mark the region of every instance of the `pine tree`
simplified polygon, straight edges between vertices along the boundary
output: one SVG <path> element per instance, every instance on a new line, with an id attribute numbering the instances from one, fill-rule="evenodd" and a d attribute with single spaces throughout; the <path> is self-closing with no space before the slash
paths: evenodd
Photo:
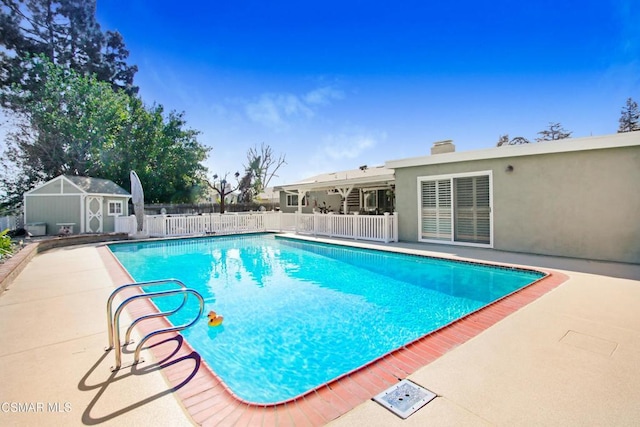
<path id="1" fill-rule="evenodd" d="M 638 108 L 638 104 L 631 98 L 627 98 L 626 105 L 622 110 L 620 119 L 619 120 L 619 126 L 618 133 L 631 132 L 640 130 L 640 112 Z"/>
<path id="2" fill-rule="evenodd" d="M 547 141 L 551 141 L 563 139 L 570 138 L 572 132 L 566 130 L 562 128 L 561 124 L 556 122 L 557 123 L 549 123 L 548 129 L 538 132 L 538 134 L 542 136 L 536 138 L 536 142 Z"/>
<path id="3" fill-rule="evenodd" d="M 207 171 L 202 164 L 210 150 L 197 141 L 199 132 L 188 128 L 183 113 L 165 112 L 162 105 L 145 106 L 140 98 L 113 89 L 109 83 L 97 80 L 95 75 L 85 76 L 61 65 L 52 64 L 45 55 L 32 58 L 29 66 L 33 80 L 42 82 L 29 91 L 15 85 L 5 91 L 6 99 L 15 107 L 8 111 L 15 124 L 5 140 L 6 147 L 0 158 L 0 206 L 16 207 L 21 205 L 23 193 L 38 184 L 61 174 L 100 177 L 110 179 L 125 188 L 129 187 L 130 170 L 136 170 L 145 187 L 145 200 L 149 203 L 191 201 L 198 195 L 201 176 Z"/>
<path id="4" fill-rule="evenodd" d="M 126 65 L 129 53 L 125 48 L 122 36 L 116 32 L 103 33 L 95 17 L 96 7 L 96 0 L 0 0 L 0 89 L 4 90 L 13 84 L 18 84 L 29 90 L 39 83 L 29 79 L 28 66 L 32 57 L 43 54 L 53 63 L 73 70 L 83 75 L 96 74 L 99 80 L 109 82 L 114 89 L 123 89 L 130 94 L 137 94 L 137 89 L 133 84 L 133 79 L 138 67 Z M 3 96 L 3 106 L 11 107 Z"/>

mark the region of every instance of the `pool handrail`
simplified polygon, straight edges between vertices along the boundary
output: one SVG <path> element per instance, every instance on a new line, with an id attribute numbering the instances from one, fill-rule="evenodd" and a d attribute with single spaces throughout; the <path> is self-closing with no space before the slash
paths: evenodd
<path id="1" fill-rule="evenodd" d="M 161 312 L 160 311 L 146 315 L 141 316 L 134 320 L 128 328 L 125 335 L 125 340 L 122 346 L 126 346 L 134 342 L 131 338 L 131 335 L 135 326 L 136 326 L 141 322 L 148 319 L 152 318 L 161 317 L 167 317 L 172 315 L 178 312 L 186 304 L 188 297 L 188 293 L 183 293 L 184 297 L 180 305 L 177 307 L 175 309 Z"/>
<path id="2" fill-rule="evenodd" d="M 124 300 L 118 307 L 114 315 L 114 344 L 116 364 L 111 370 L 116 371 L 122 367 L 122 346 L 120 344 L 120 331 L 119 324 L 120 316 L 126 305 L 136 300 L 177 295 L 181 294 L 185 295 L 190 294 L 194 295 L 199 301 L 199 311 L 192 321 L 178 326 L 174 326 L 153 331 L 144 336 L 136 346 L 133 365 L 140 363 L 140 352 L 145 342 L 154 336 L 162 333 L 175 332 L 185 329 L 195 324 L 201 317 L 204 312 L 204 299 L 200 293 L 193 289 L 188 288 L 169 290 L 134 295 Z"/>
<path id="3" fill-rule="evenodd" d="M 107 319 L 109 345 L 105 349 L 106 352 L 114 348 L 114 327 L 113 306 L 113 302 L 116 296 L 123 290 L 133 287 L 140 287 L 141 291 L 143 286 L 158 286 L 164 284 L 174 283 L 179 285 L 181 288 L 186 289 L 186 285 L 180 280 L 173 278 L 166 279 L 138 282 L 123 285 L 115 289 L 110 295 L 107 301 L 106 311 Z M 186 293 L 183 302 L 176 311 L 180 309 L 186 303 L 187 297 Z M 127 330 L 126 340 L 129 341 L 131 331 Z M 140 320 L 144 319 L 135 319 L 131 327 Z M 162 314 L 158 314 L 150 315 L 153 317 L 158 317 Z"/>

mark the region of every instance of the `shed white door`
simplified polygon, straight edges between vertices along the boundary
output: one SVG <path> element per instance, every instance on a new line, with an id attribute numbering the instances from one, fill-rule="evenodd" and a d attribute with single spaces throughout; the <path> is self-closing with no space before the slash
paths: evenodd
<path id="1" fill-rule="evenodd" d="M 95 196 L 87 196 L 85 200 L 86 206 L 85 205 L 86 219 L 85 223 L 86 227 L 85 232 L 90 233 L 99 233 L 103 231 L 103 211 L 102 207 L 103 203 L 103 197 Z"/>

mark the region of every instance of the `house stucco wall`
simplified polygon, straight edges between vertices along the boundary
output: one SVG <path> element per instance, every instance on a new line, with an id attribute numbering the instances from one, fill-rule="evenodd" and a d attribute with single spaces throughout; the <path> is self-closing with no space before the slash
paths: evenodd
<path id="1" fill-rule="evenodd" d="M 399 238 L 404 241 L 418 241 L 419 232 L 418 219 L 417 177 L 492 170 L 493 184 L 493 206 L 494 248 L 509 251 L 636 263 L 640 263 L 640 146 L 623 147 L 489 159 L 396 168 L 396 204 L 399 214 Z M 505 171 L 510 164 L 514 171 Z"/>

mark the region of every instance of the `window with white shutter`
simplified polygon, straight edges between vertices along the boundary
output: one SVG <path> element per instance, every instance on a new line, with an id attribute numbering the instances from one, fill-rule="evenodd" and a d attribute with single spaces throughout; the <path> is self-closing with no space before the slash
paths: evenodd
<path id="1" fill-rule="evenodd" d="M 491 171 L 482 173 L 424 177 L 419 177 L 420 235 L 420 241 L 446 242 L 477 245 L 491 245 L 491 225 L 492 221 L 491 208 Z"/>
<path id="2" fill-rule="evenodd" d="M 448 179 L 438 181 L 422 181 L 422 200 L 421 204 L 422 208 L 422 217 L 421 221 L 422 225 L 422 238 L 433 240 L 451 240 L 451 183 Z"/>
<path id="3" fill-rule="evenodd" d="M 489 176 L 481 176 L 458 178 L 453 179 L 455 186 L 455 214 L 454 227 L 455 233 L 454 240 L 460 242 L 466 242 L 484 244 L 490 244 L 490 217 L 489 194 Z"/>

